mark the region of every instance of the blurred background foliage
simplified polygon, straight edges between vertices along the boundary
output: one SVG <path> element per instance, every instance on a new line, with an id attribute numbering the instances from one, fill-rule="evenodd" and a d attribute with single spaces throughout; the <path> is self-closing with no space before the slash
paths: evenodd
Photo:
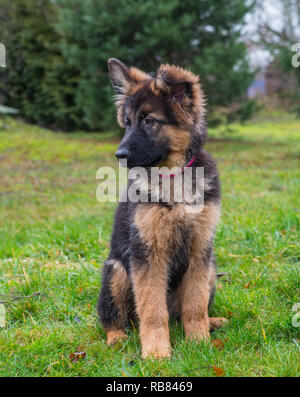
<path id="1" fill-rule="evenodd" d="M 211 124 L 238 119 L 245 120 L 257 109 L 256 99 L 247 98 L 247 90 L 257 71 L 249 63 L 247 42 L 243 34 L 246 18 L 257 6 L 254 0 L 233 0 L 229 2 L 217 0 L 83 0 L 0 0 L 0 41 L 7 47 L 7 68 L 0 70 L 0 103 L 18 108 L 25 120 L 55 129 L 70 130 L 82 129 L 89 130 L 113 130 L 117 128 L 112 93 L 108 76 L 106 62 L 109 57 L 117 57 L 127 64 L 139 67 L 148 72 L 155 72 L 161 63 L 172 63 L 188 68 L 199 75 L 207 97 L 208 119 Z M 226 109 L 220 116 L 217 108 Z"/>
<path id="2" fill-rule="evenodd" d="M 285 87 L 280 94 L 283 100 L 286 100 L 290 109 L 300 116 L 300 67 L 292 67 L 291 59 L 296 53 L 293 47 L 298 42 L 297 49 L 300 54 L 300 0 L 276 0 L 276 6 L 281 17 L 277 24 L 271 23 L 271 18 L 266 18 L 264 9 L 262 3 L 258 3 L 256 7 L 256 14 L 258 18 L 256 25 L 256 37 L 252 37 L 252 42 L 265 49 L 273 56 L 272 63 L 282 75 L 281 79 Z M 300 56 L 297 56 L 298 62 L 300 64 Z"/>

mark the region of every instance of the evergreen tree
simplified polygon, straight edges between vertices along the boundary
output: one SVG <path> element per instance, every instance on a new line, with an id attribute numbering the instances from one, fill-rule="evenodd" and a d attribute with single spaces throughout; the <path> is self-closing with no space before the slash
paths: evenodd
<path id="1" fill-rule="evenodd" d="M 208 100 L 209 110 L 217 105 L 228 106 L 234 103 L 244 104 L 246 90 L 252 78 L 246 56 L 246 48 L 240 36 L 245 14 L 251 10 L 251 0 L 233 0 L 229 1 L 211 0 L 71 0 L 0 0 L 0 39 L 7 47 L 8 68 L 0 70 L 0 93 L 5 104 L 19 108 L 26 120 L 63 129 L 79 128 L 100 129 L 114 129 L 116 125 L 112 94 L 107 71 L 107 58 L 118 57 L 125 63 L 139 67 L 149 72 L 156 70 L 159 64 L 168 62 L 187 67 L 199 75 Z"/>
<path id="2" fill-rule="evenodd" d="M 0 0 L 0 42 L 5 44 L 7 56 L 7 67 L 0 70 L 0 89 L 2 100 L 5 104 L 13 106 L 21 110 L 21 114 L 26 120 L 55 128 L 71 129 L 80 125 L 81 115 L 76 107 L 74 98 L 77 85 L 76 79 L 79 75 L 74 72 L 64 59 L 61 50 L 60 44 L 62 40 L 61 35 L 54 29 L 57 18 L 56 10 L 49 0 Z"/>
<path id="3" fill-rule="evenodd" d="M 72 0 L 55 0 L 60 7 L 59 27 L 72 45 L 66 44 L 63 49 L 64 54 L 74 68 L 81 71 L 79 88 L 76 94 L 77 102 L 84 112 L 84 120 L 93 128 L 110 127 L 113 119 L 112 92 L 109 85 L 106 62 L 109 57 L 117 57 L 127 64 L 139 67 L 149 72 L 155 71 L 160 63 L 172 63 L 186 67 L 199 74 L 207 96 L 209 108 L 216 105 L 226 106 L 234 102 L 242 103 L 248 86 L 252 78 L 246 56 L 246 47 L 241 38 L 241 30 L 244 24 L 244 15 L 251 10 L 253 5 L 250 1 L 242 0 L 221 1 L 217 0 L 170 0 L 166 1 L 156 0 Z"/>

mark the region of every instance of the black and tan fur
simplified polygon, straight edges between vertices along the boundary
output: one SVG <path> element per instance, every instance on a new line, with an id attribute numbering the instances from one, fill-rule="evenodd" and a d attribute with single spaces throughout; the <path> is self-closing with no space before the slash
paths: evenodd
<path id="1" fill-rule="evenodd" d="M 190 72 L 174 66 L 163 65 L 158 69 L 157 76 L 153 77 L 135 68 L 128 68 L 117 59 L 109 59 L 108 64 L 111 80 L 116 93 L 116 102 L 119 124 L 127 130 L 116 154 L 118 158 L 126 158 L 130 169 L 135 166 L 144 166 L 150 172 L 152 166 L 183 167 L 195 156 L 195 160 L 191 167 L 204 167 L 205 183 L 204 206 L 201 212 L 191 213 L 187 211 L 188 203 L 160 200 L 156 203 L 144 203 L 120 202 L 116 213 L 110 253 L 103 270 L 102 288 L 99 297 L 98 310 L 109 344 L 126 337 L 125 328 L 138 318 L 143 357 L 167 357 L 171 355 L 168 324 L 170 315 L 181 318 L 187 337 L 198 341 L 209 338 L 209 329 L 221 325 L 225 319 L 208 317 L 208 308 L 213 299 L 215 287 L 216 267 L 213 251 L 213 238 L 220 214 L 220 188 L 218 172 L 213 159 L 203 148 L 207 136 L 204 122 L 205 100 L 197 77 Z"/>

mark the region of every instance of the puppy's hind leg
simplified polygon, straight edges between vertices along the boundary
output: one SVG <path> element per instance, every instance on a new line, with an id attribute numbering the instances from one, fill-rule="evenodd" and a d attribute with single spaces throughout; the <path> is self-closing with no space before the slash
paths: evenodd
<path id="1" fill-rule="evenodd" d="M 213 304 L 215 292 L 216 290 L 215 284 L 216 280 L 216 264 L 214 256 L 214 254 L 212 251 L 209 266 L 209 284 L 210 290 L 209 307 Z M 228 319 L 221 317 L 209 317 L 209 325 L 210 331 L 213 331 L 218 328 L 224 326 L 228 323 Z"/>
<path id="2" fill-rule="evenodd" d="M 130 283 L 125 269 L 119 261 L 113 259 L 109 259 L 105 263 L 103 270 L 102 282 L 102 286 L 98 302 L 98 313 L 102 324 L 107 334 L 107 342 L 109 346 L 121 340 L 126 338 L 125 329 L 128 323 L 130 290 Z"/>

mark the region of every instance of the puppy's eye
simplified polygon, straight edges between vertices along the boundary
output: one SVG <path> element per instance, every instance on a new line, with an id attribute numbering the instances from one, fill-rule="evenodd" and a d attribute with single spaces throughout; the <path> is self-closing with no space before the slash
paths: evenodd
<path id="1" fill-rule="evenodd" d="M 129 118 L 127 117 L 126 116 L 125 123 L 126 128 L 127 127 L 131 125 L 131 122 Z"/>
<path id="2" fill-rule="evenodd" d="M 155 121 L 155 120 L 149 117 L 147 117 L 144 119 L 144 123 L 149 126 L 150 125 L 154 123 Z"/>

